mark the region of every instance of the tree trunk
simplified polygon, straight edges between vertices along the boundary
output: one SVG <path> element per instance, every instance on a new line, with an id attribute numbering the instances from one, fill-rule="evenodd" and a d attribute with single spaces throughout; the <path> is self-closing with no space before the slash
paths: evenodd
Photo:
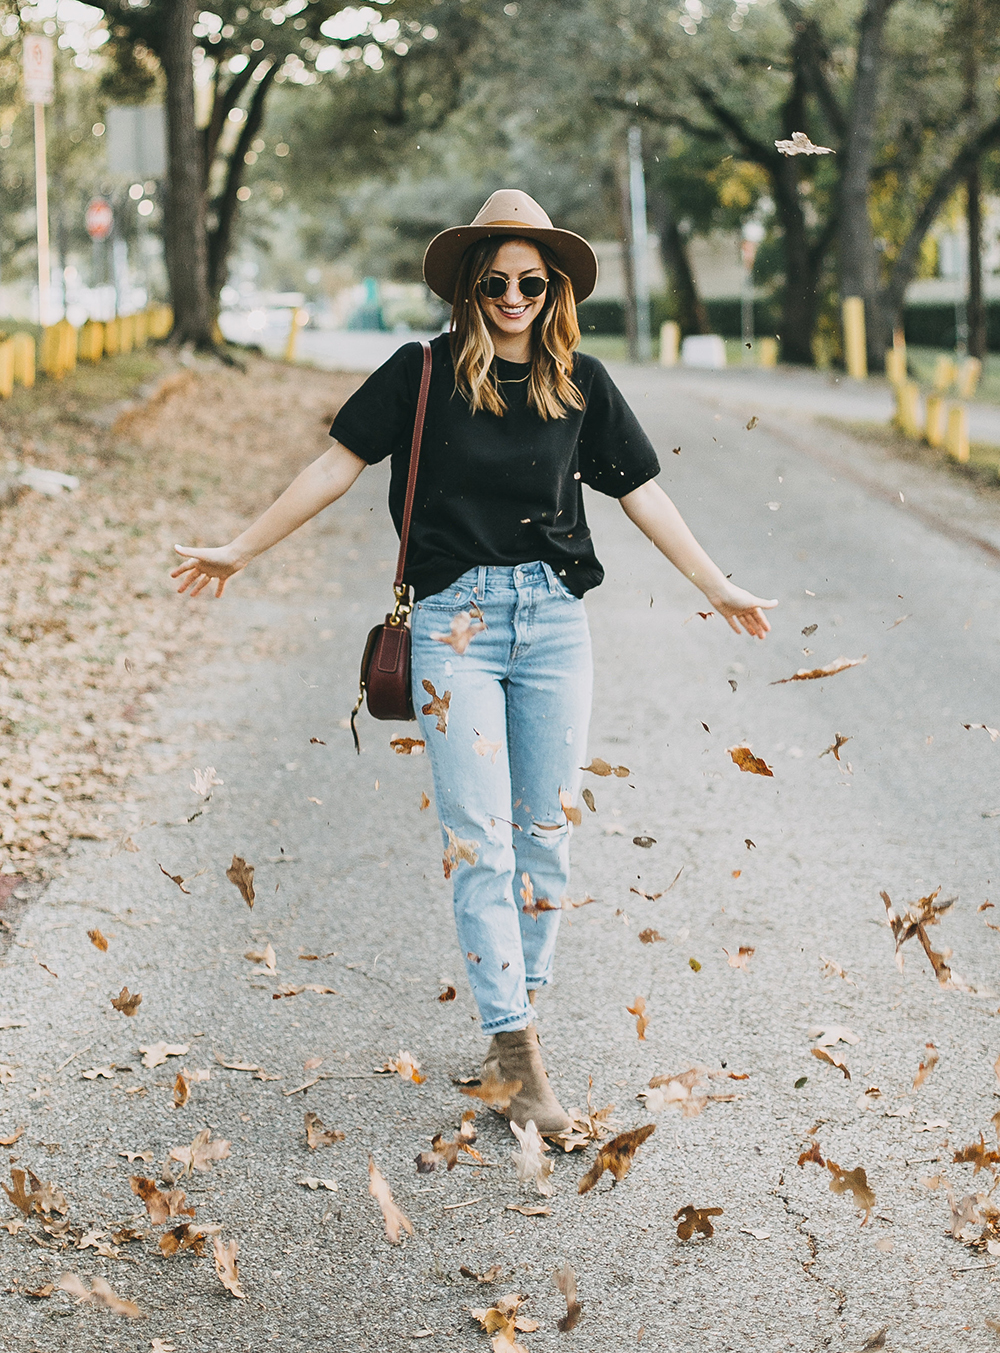
<path id="1" fill-rule="evenodd" d="M 616 184 L 618 192 L 620 221 L 620 232 L 625 298 L 624 314 L 628 361 L 635 362 L 639 361 L 638 346 L 638 334 L 636 318 L 636 295 L 632 248 L 631 207 L 628 160 L 622 151 L 616 158 Z"/>
<path id="2" fill-rule="evenodd" d="M 799 171 L 795 159 L 783 159 L 771 174 L 776 210 L 783 229 L 785 261 L 785 283 L 782 293 L 780 343 L 782 359 L 786 362 L 807 365 L 813 365 L 812 339 L 817 313 L 816 270 L 799 193 Z"/>
<path id="3" fill-rule="evenodd" d="M 162 57 L 166 80 L 168 171 L 164 240 L 174 317 L 173 341 L 204 347 L 214 346 L 212 317 L 208 287 L 206 219 L 201 137 L 195 125 L 192 30 L 197 11 L 197 0 L 171 0 Z"/>
<path id="4" fill-rule="evenodd" d="M 667 192 L 661 188 L 652 188 L 649 194 L 650 211 L 658 234 L 660 254 L 665 273 L 672 282 L 673 292 L 677 299 L 677 314 L 682 333 L 706 334 L 710 332 L 708 314 L 699 292 L 689 258 L 685 240 L 678 227 Z"/>
<path id="5" fill-rule="evenodd" d="M 840 297 L 859 296 L 864 300 L 869 368 L 878 369 L 891 337 L 891 318 L 886 314 L 880 293 L 878 260 L 869 209 L 869 196 L 874 158 L 880 79 L 884 60 L 883 37 L 887 14 L 894 0 L 866 0 L 859 20 L 855 80 L 843 146 L 839 204 L 840 229 L 839 233 Z"/>
<path id="6" fill-rule="evenodd" d="M 970 355 L 981 360 L 986 356 L 986 314 L 983 291 L 982 247 L 982 213 L 980 168 L 978 162 L 966 175 L 968 243 L 968 288 L 967 301 L 968 351 Z"/>

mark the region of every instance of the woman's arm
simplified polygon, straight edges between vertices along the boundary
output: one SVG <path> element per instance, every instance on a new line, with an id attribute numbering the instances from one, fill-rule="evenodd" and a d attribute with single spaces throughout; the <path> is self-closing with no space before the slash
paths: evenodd
<path id="1" fill-rule="evenodd" d="M 762 639 L 771 627 L 762 612 L 777 605 L 777 600 L 763 600 L 729 582 L 695 538 L 671 500 L 655 481 L 651 480 L 619 500 L 627 516 L 653 543 L 669 561 L 704 593 L 715 610 L 725 618 L 733 630 L 739 633 L 741 624 L 749 634 Z"/>
<path id="2" fill-rule="evenodd" d="M 260 518 L 227 546 L 213 548 L 173 547 L 186 561 L 170 573 L 173 578 L 184 577 L 177 591 L 182 593 L 191 588 L 191 597 L 197 596 L 213 579 L 217 579 L 216 598 L 221 597 L 227 580 L 245 567 L 253 558 L 275 545 L 348 491 L 368 463 L 340 444 L 335 442 L 333 446 L 303 470 Z"/>

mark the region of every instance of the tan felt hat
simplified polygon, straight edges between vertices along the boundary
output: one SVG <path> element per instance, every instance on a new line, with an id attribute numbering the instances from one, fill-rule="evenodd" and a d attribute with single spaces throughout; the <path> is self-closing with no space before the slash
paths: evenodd
<path id="1" fill-rule="evenodd" d="M 584 238 L 572 232 L 555 228 L 547 214 L 535 200 L 522 190 L 505 189 L 494 192 L 480 210 L 470 225 L 448 229 L 433 238 L 424 254 L 423 273 L 427 285 L 446 302 L 452 303 L 462 255 L 471 245 L 488 236 L 509 235 L 545 243 L 555 255 L 560 266 L 570 278 L 576 302 L 581 302 L 591 294 L 597 282 L 598 262 L 594 250 Z"/>

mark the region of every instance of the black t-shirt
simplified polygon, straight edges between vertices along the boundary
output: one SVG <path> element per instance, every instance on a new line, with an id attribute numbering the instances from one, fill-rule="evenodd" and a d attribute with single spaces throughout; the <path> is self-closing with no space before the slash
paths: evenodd
<path id="1" fill-rule="evenodd" d="M 432 372 L 405 575 L 417 601 L 447 587 L 473 565 L 509 566 L 539 560 L 548 563 L 577 597 L 601 582 L 605 573 L 595 555 L 585 515 L 582 484 L 619 499 L 657 475 L 660 467 L 651 443 L 601 363 L 591 356 L 575 353 L 573 379 L 587 401 L 585 411 L 570 410 L 564 418 L 545 421 L 526 403 L 529 366 L 496 359 L 496 372 L 508 410 L 500 417 L 485 410 L 472 414 L 464 397 L 455 391 L 450 341 L 445 333 L 432 340 Z M 345 402 L 332 425 L 331 436 L 371 465 L 391 455 L 390 512 L 398 533 L 401 527 L 412 434 L 422 366 L 421 345 L 406 343 Z"/>

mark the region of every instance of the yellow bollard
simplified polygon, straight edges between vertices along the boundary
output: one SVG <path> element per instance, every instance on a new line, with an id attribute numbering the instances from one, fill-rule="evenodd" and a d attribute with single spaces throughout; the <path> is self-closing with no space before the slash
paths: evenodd
<path id="1" fill-rule="evenodd" d="M 78 359 L 86 362 L 97 363 L 102 358 L 104 350 L 104 326 L 100 321 L 88 320 L 79 331 L 78 346 Z"/>
<path id="2" fill-rule="evenodd" d="M 672 367 L 677 365 L 679 355 L 680 339 L 680 326 L 674 321 L 666 321 L 661 325 L 660 336 L 660 353 L 659 360 L 661 366 Z"/>
<path id="3" fill-rule="evenodd" d="M 907 381 L 896 387 L 897 408 L 895 422 L 905 436 L 919 438 L 921 434 L 920 425 L 920 403 L 919 388 L 915 382 Z"/>
<path id="4" fill-rule="evenodd" d="M 968 410 L 961 404 L 951 404 L 948 412 L 946 449 L 949 456 L 960 463 L 967 463 L 970 456 L 969 434 L 968 427 Z"/>
<path id="5" fill-rule="evenodd" d="M 168 337 L 173 326 L 173 311 L 169 305 L 159 305 L 151 308 L 149 312 L 149 336 L 155 340 L 162 340 Z"/>
<path id="6" fill-rule="evenodd" d="M 14 345 L 14 381 L 27 388 L 31 388 L 35 385 L 36 367 L 36 346 L 34 338 L 30 333 L 18 332 L 13 335 L 12 341 Z"/>
<path id="7" fill-rule="evenodd" d="M 124 353 L 132 352 L 134 345 L 134 324 L 132 315 L 119 316 L 119 327 L 120 341 L 119 352 Z"/>
<path id="8" fill-rule="evenodd" d="M 290 327 L 284 354 L 284 361 L 290 363 L 294 362 L 298 331 L 308 322 L 308 312 L 303 308 L 296 308 L 292 310 Z"/>
<path id="9" fill-rule="evenodd" d="M 111 356 L 118 354 L 121 349 L 121 334 L 120 321 L 117 317 L 104 323 L 104 354 Z"/>
<path id="10" fill-rule="evenodd" d="M 57 346 L 58 350 L 58 364 L 62 374 L 75 370 L 77 355 L 77 330 L 68 320 L 63 319 L 55 326 L 58 332 Z"/>
<path id="11" fill-rule="evenodd" d="M 945 402 L 942 396 L 938 394 L 927 395 L 924 439 L 930 447 L 937 449 L 944 445 L 946 437 L 946 428 L 947 424 Z"/>
<path id="12" fill-rule="evenodd" d="M 777 366 L 779 353 L 779 347 L 776 337 L 764 337 L 757 341 L 759 364 L 762 368 L 773 368 Z"/>
<path id="13" fill-rule="evenodd" d="M 57 325 L 43 327 L 41 337 L 40 366 L 42 371 L 52 379 L 61 379 L 63 371 L 60 365 L 60 333 Z"/>
<path id="14" fill-rule="evenodd" d="M 960 399 L 969 399 L 973 396 L 981 375 L 982 363 L 979 359 L 970 356 L 962 363 L 957 376 L 957 392 Z"/>
<path id="15" fill-rule="evenodd" d="M 14 339 L 8 338 L 0 342 L 0 398 L 8 399 L 13 395 L 14 379 Z"/>
<path id="16" fill-rule="evenodd" d="M 939 354 L 936 360 L 933 379 L 934 389 L 941 394 L 945 393 L 957 378 L 957 365 L 951 357 L 945 354 Z"/>
<path id="17" fill-rule="evenodd" d="M 149 338 L 148 327 L 148 315 L 146 311 L 138 311 L 132 316 L 133 328 L 133 335 L 134 347 L 139 348 L 144 348 Z"/>
<path id="18" fill-rule="evenodd" d="M 867 367 L 866 336 L 864 302 L 861 297 L 852 296 L 843 298 L 842 305 L 845 357 L 848 374 L 854 379 L 866 379 L 868 374 Z"/>
<path id="19" fill-rule="evenodd" d="M 905 347 L 895 346 L 885 352 L 885 376 L 891 385 L 896 386 L 903 384 L 907 379 L 907 368 Z"/>

